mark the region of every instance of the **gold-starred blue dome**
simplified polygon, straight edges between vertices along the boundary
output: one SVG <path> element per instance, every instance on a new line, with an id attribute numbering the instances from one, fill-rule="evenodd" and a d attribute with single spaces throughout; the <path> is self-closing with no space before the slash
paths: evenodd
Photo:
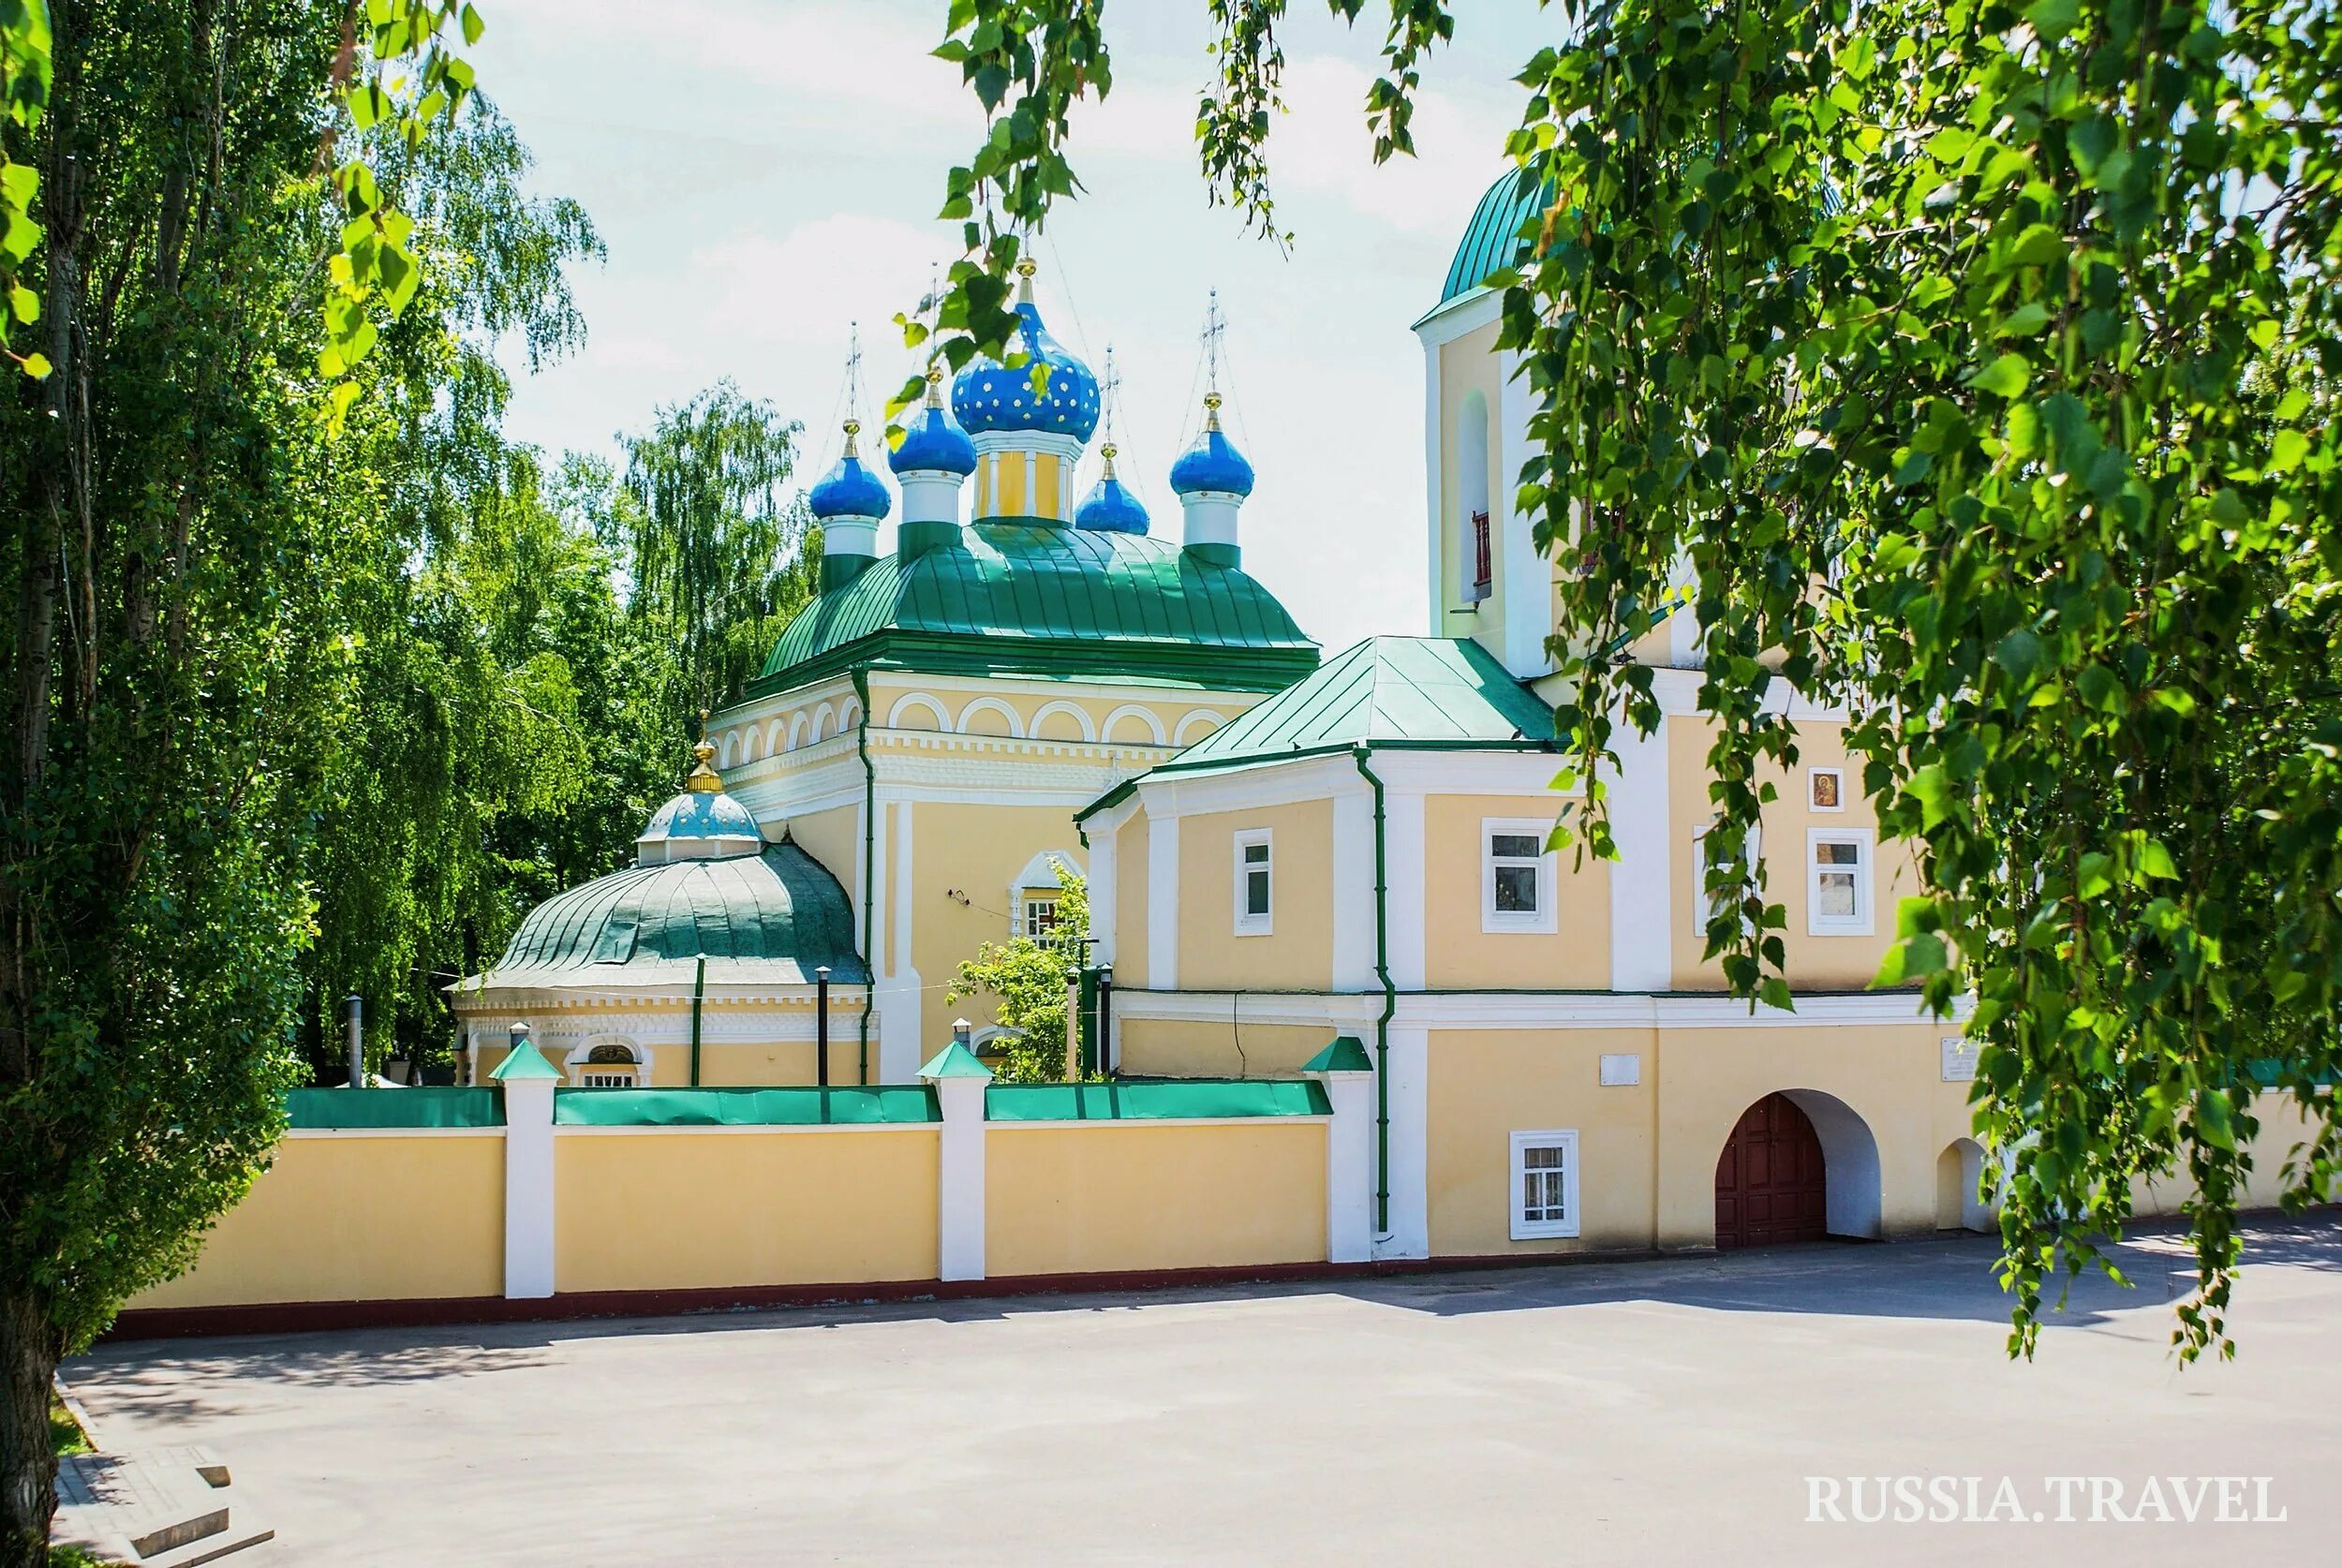
<path id="1" fill-rule="evenodd" d="M 1087 364 L 1050 335 L 1030 295 L 1030 262 L 1019 263 L 1025 281 L 1015 312 L 1020 321 L 1016 341 L 1027 359 L 1014 367 L 981 358 L 960 372 L 952 385 L 952 412 L 971 436 L 993 432 L 1025 432 L 1070 436 L 1086 442 L 1095 430 L 1101 411 L 1100 382 Z M 1043 387 L 1035 391 L 1035 364 L 1046 367 Z"/>

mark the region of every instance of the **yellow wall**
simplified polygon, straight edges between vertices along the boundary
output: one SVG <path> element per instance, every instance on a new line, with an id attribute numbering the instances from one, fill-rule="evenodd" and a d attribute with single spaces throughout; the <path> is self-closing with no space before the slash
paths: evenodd
<path id="1" fill-rule="evenodd" d="M 1651 1069 L 1652 1029 L 1597 1029 L 1437 1031 L 1430 1036 L 1427 1115 L 1431 1134 L 1427 1152 L 1428 1217 L 1432 1255 L 1456 1257 L 1649 1247 L 1652 1243 L 1655 1172 L 1653 1152 L 1655 1084 Z M 1510 1237 L 1512 1132 L 1574 1130 L 1579 1132 L 1580 1236 L 1514 1242 Z M 1598 1058 L 1605 1052 L 1641 1052 L 1644 1082 L 1638 1087 L 1599 1087 Z"/>
<path id="2" fill-rule="evenodd" d="M 377 1136 L 345 1133 L 285 1139 L 245 1199 L 218 1222 L 190 1272 L 131 1299 L 129 1309 L 349 1300 L 389 1300 L 500 1295 L 503 1289 L 503 1139 L 463 1133 Z"/>
<path id="3" fill-rule="evenodd" d="M 2305 1146 L 2314 1140 L 2316 1131 L 2291 1095 L 2273 1092 L 2257 1098 L 2251 1111 L 2260 1123 L 2260 1132 L 2245 1146 L 2254 1168 L 2239 1199 L 2240 1207 L 2274 1208 L 2280 1201 L 2284 1188 L 2282 1169 L 2297 1146 Z M 2142 1215 L 2176 1215 L 2194 1187 L 2184 1166 L 2159 1180 L 2135 1179 L 2133 1185 L 2134 1211 Z M 2325 1195 L 2326 1201 L 2342 1200 L 2342 1189 Z"/>
<path id="4" fill-rule="evenodd" d="M 1549 827 L 1564 804 L 1563 798 L 1435 795 L 1426 799 L 1426 981 L 1431 988 L 1608 988 L 1610 972 L 1609 863 L 1592 859 L 1574 866 L 1572 850 L 1556 854 L 1557 922 L 1554 933 L 1485 932 L 1482 928 L 1484 859 L 1480 835 L 1485 819 L 1536 820 Z"/>
<path id="5" fill-rule="evenodd" d="M 1875 841 L 1873 852 L 1873 935 L 1861 936 L 1808 934 L 1808 830 L 1819 827 L 1876 828 L 1870 806 L 1860 794 L 1860 764 L 1847 762 L 1840 723 L 1808 720 L 1800 724 L 1801 760 L 1793 774 L 1767 765 L 1758 777 L 1775 786 L 1779 798 L 1764 808 L 1760 849 L 1767 874 L 1767 898 L 1785 907 L 1787 928 L 1782 933 L 1788 978 L 1796 989 L 1860 989 L 1867 986 L 1893 937 L 1897 902 L 1920 892 L 1920 880 L 1909 848 L 1895 842 Z M 1722 972 L 1701 960 L 1702 939 L 1694 932 L 1694 836 L 1713 819 L 1706 761 L 1711 727 L 1697 717 L 1675 716 L 1667 719 L 1669 777 L 1673 970 L 1678 989 L 1723 989 Z M 1843 768 L 1842 812 L 1816 812 L 1810 804 L 1808 770 L 1816 766 Z"/>
<path id="6" fill-rule="evenodd" d="M 1097 1271 L 1150 1270 L 1321 1261 L 1326 1257 L 1326 1126 L 1318 1121 L 1278 1120 L 1265 1123 L 1155 1127 L 1128 1123 L 992 1124 L 986 1145 L 987 1273 L 996 1278 Z"/>
<path id="7" fill-rule="evenodd" d="M 937 1273 L 938 1134 L 933 1128 L 853 1131 L 588 1132 L 563 1131 L 556 1136 L 556 1284 L 561 1293 L 929 1279 Z"/>
<path id="8" fill-rule="evenodd" d="M 1340 1033 L 1356 1033 L 1356 1028 L 1312 1026 L 1238 1024 L 1223 1016 L 1208 1022 L 1123 1018 L 1115 1025 L 1124 1072 L 1139 1075 L 1209 1077 L 1291 1077 Z"/>
<path id="9" fill-rule="evenodd" d="M 1811 1089 L 1834 1097 L 1863 1119 L 1878 1149 L 1881 1222 L 1888 1236 L 1931 1233 L 1937 1215 L 1937 1156 L 1969 1130 L 1968 1084 L 1940 1081 L 1940 1041 L 1952 1025 L 1905 1025 L 1759 1028 L 1433 1031 L 1429 1042 L 1429 1218 L 1434 1256 L 1633 1247 L 1697 1248 L 1713 1244 L 1714 1166 L 1732 1128 L 1748 1106 L 1773 1091 Z M 1581 1235 L 1576 1239 L 1510 1241 L 1510 1132 L 1574 1129 L 1579 1135 Z M 1598 1083 L 1598 1057 L 1608 1051 L 1640 1055 L 1640 1085 L 1605 1087 Z"/>
<path id="10" fill-rule="evenodd" d="M 912 923 L 911 960 L 926 985 L 947 985 L 960 962 L 974 957 L 982 944 L 1004 942 L 1012 938 L 1010 883 L 1036 855 L 1047 850 L 1064 854 L 1078 871 L 1087 868 L 1087 857 L 1067 807 L 922 802 L 898 807 L 911 816 L 912 836 L 909 891 Z M 951 1004 L 941 1022 L 959 1015 L 983 1025 L 994 1017 L 995 1000 L 986 996 L 970 996 Z M 941 1038 L 949 1032 L 936 1026 L 944 992 L 932 992 L 926 1013 L 930 1037 Z M 897 898 L 902 887 L 902 860 L 891 856 L 887 877 Z M 951 895 L 963 893 L 967 904 Z"/>
<path id="11" fill-rule="evenodd" d="M 1244 810 L 1187 816 L 1179 820 L 1178 984 L 1181 989 L 1325 989 L 1332 981 L 1332 806 L 1322 799 Z M 1239 936 L 1235 933 L 1235 836 L 1264 827 L 1272 833 L 1272 931 L 1267 935 Z"/>
<path id="12" fill-rule="evenodd" d="M 860 874 L 862 850 L 859 803 L 790 817 L 784 825 L 790 837 L 827 870 L 846 893 L 850 903 Z M 784 824 L 775 824 L 769 831 L 778 833 Z"/>
<path id="13" fill-rule="evenodd" d="M 1092 910 L 1093 922 L 1114 921 L 1115 982 L 1119 985 L 1144 989 L 1148 983 L 1148 925 L 1149 862 L 1149 821 L 1142 808 L 1122 824 L 1116 836 L 1116 909 L 1112 910 Z"/>

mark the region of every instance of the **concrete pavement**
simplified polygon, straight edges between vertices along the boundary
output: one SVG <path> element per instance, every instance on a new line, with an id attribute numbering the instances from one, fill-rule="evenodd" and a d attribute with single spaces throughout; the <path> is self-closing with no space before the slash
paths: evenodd
<path id="1" fill-rule="evenodd" d="M 108 1345 L 66 1368 L 111 1447 L 205 1443 L 225 1455 L 279 1533 L 242 1563 L 1971 1563 L 2015 1554 L 2068 1564 L 2199 1562 L 2207 1550 L 2254 1565 L 2342 1561 L 2342 1219 L 2258 1225 L 2232 1313 L 2240 1359 L 2181 1371 L 2167 1352 L 2172 1300 L 2190 1278 L 2178 1237 L 2154 1234 L 2123 1250 L 2134 1291 L 2086 1282 L 2030 1367 L 2005 1358 L 2006 1315 L 1983 1237 L 1382 1280 L 526 1325 Z M 2284 1523 L 2216 1523 L 2219 1476 L 2270 1477 L 2261 1511 L 2286 1510 Z M 1997 1513 L 1989 1522 L 1890 1522 L 1902 1475 L 1923 1509 Z M 2149 1477 L 2166 1512 L 2194 1497 L 2201 1522 L 2160 1524 L 2142 1500 Z"/>

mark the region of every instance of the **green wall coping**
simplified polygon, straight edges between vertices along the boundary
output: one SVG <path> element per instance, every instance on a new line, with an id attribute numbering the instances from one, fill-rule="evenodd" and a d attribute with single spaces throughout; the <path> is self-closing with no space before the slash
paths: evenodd
<path id="1" fill-rule="evenodd" d="M 499 1127 L 505 1124 L 500 1093 L 489 1087 L 418 1087 L 394 1088 L 296 1088 L 286 1095 L 290 1128 L 295 1131 L 391 1129 L 457 1129 Z"/>
<path id="2" fill-rule="evenodd" d="M 986 1097 L 986 1120 L 998 1122 L 1299 1117 L 1330 1115 L 1332 1109 L 1322 1086 L 1312 1080 L 1182 1080 L 1169 1081 L 989 1086 Z"/>
<path id="3" fill-rule="evenodd" d="M 625 1127 L 876 1125 L 929 1123 L 941 1119 L 933 1094 L 926 1086 L 670 1088 L 629 1089 L 560 1087 L 555 1093 L 555 1123 L 558 1126 Z"/>

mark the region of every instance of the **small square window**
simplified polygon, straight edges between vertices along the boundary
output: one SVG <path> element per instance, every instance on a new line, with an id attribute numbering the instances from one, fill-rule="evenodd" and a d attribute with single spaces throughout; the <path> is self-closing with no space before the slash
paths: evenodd
<path id="1" fill-rule="evenodd" d="M 1235 836 L 1234 895 L 1234 928 L 1237 935 L 1267 935 L 1273 930 L 1273 839 L 1268 830 L 1254 830 Z"/>
<path id="2" fill-rule="evenodd" d="M 1509 1235 L 1516 1240 L 1575 1236 L 1579 1235 L 1578 1163 L 1578 1133 L 1574 1131 L 1516 1132 L 1510 1135 L 1512 1207 Z"/>
<path id="3" fill-rule="evenodd" d="M 1556 862 L 1545 846 L 1551 824 L 1538 821 L 1483 820 L 1482 830 L 1484 874 L 1484 932 L 1551 932 L 1556 930 Z"/>
<path id="4" fill-rule="evenodd" d="M 1873 933 L 1871 851 L 1874 837 L 1870 830 L 1817 829 L 1809 833 L 1808 931 L 1815 935 L 1868 935 Z"/>
<path id="5" fill-rule="evenodd" d="M 1845 810 L 1844 787 L 1844 769 L 1832 767 L 1816 767 L 1809 770 L 1809 798 L 1812 808 L 1816 811 L 1837 812 Z"/>
<path id="6" fill-rule="evenodd" d="M 1059 897 L 1053 894 L 1028 893 L 1023 899 L 1022 935 L 1036 941 L 1045 941 L 1055 934 L 1059 925 Z"/>

